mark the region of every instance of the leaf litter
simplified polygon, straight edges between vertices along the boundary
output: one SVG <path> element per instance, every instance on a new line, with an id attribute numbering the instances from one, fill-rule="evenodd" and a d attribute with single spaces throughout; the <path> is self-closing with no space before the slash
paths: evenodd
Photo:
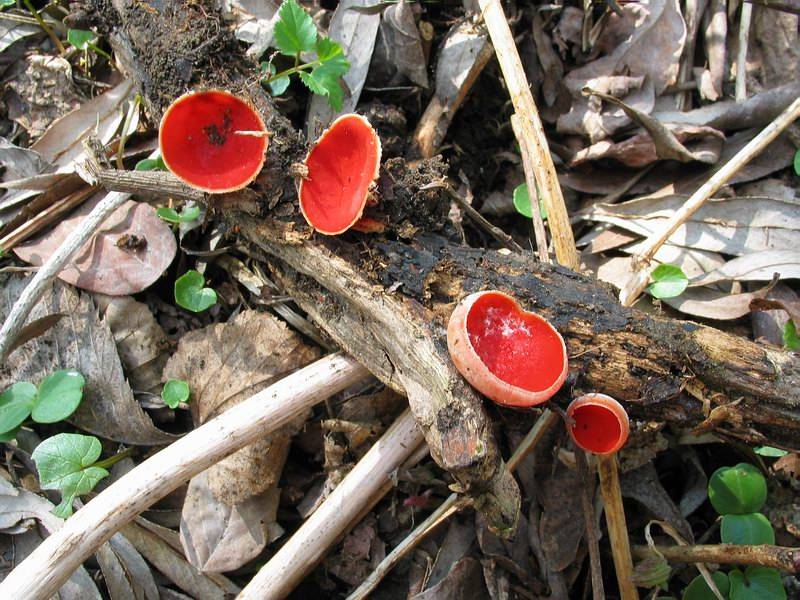
<path id="1" fill-rule="evenodd" d="M 97 435 L 105 457 L 122 444 L 136 446 L 133 463 L 315 358 L 328 345 L 267 278 L 267 263 L 222 226 L 213 209 L 176 234 L 154 211 L 174 210 L 171 198 L 141 194 L 122 207 L 76 257 L 37 306 L 0 375 L 0 391 L 19 381 L 40 381 L 60 369 L 77 369 L 86 379 L 86 398 L 67 424 L 25 423 L 16 442 L 5 442 L 7 465 L 0 473 L 0 551 L 12 568 L 60 524 L 49 499 L 47 471 L 37 472 L 30 453 L 44 440 L 75 431 Z M 639 2 L 538 6 L 514 1 L 503 3 L 555 158 L 586 270 L 619 287 L 630 273 L 632 257 L 689 196 L 799 94 L 798 15 L 753 5 L 743 102 L 734 99 L 741 3 L 644 0 Z M 225 598 L 237 593 L 254 572 L 323 501 L 404 407 L 405 399 L 372 383 L 335 397 L 288 427 L 214 465 L 147 513 L 168 527 L 140 518 L 110 540 L 59 592 L 61 598 Z M 518 147 L 509 126 L 510 102 L 477 4 L 351 1 L 301 4 L 314 23 L 307 31 L 339 41 L 351 66 L 342 83 L 343 111 L 370 115 L 391 157 L 444 156 L 450 172 L 479 211 L 524 247 L 529 247 L 530 221 L 513 209 L 512 192 L 524 180 Z M 680 294 L 640 301 L 641 308 L 707 320 L 764 344 L 783 345 L 788 324 L 800 321 L 797 179 L 790 168 L 799 142 L 796 125 L 743 168 L 656 253 L 654 263 L 682 273 Z M 113 160 L 125 118 L 130 113 L 128 169 L 154 149 L 155 122 L 133 110 L 134 84 L 101 59 L 78 52 L 62 55 L 27 12 L 11 7 L 0 22 L 0 60 L 7 100 L 0 114 L 0 161 L 5 192 L 0 201 L 0 240 L 71 194 L 86 188 L 81 179 L 84 139 L 95 135 Z M 586 589 L 585 544 L 573 454 L 563 439 L 550 434 L 518 470 L 528 505 L 512 542 L 501 541 L 467 510 L 425 540 L 384 582 L 381 597 L 452 598 L 566 597 Z M 620 462 L 631 536 L 637 543 L 650 516 L 667 521 L 686 538 L 714 535 L 706 495 L 708 474 L 747 449 L 650 422 L 637 423 Z M 313 597 L 341 597 L 360 584 L 396 544 L 449 495 L 449 475 L 429 460 L 392 474 L 393 490 L 361 518 L 301 585 Z M 280 42 L 279 1 L 225 0 L 225 17 L 253 59 L 270 61 Z M 798 546 L 796 452 L 778 458 L 762 457 L 777 499 L 767 513 L 783 545 Z M 2 268 L 15 269 L 40 266 L 98 200 L 100 193 L 2 258 Z M 291 87 L 275 98 L 277 107 L 314 136 L 338 114 L 324 96 Z M 195 314 L 175 305 L 174 280 L 195 268 L 218 301 Z M 185 380 L 190 398 L 172 410 L 160 399 L 164 384 Z M 6 314 L 26 279 L 2 272 L 2 314 Z M 505 424 L 504 450 L 516 445 L 530 424 L 527 414 Z M 460 222 L 463 237 L 473 246 L 494 246 L 467 221 Z M 668 592 L 677 598 L 692 577 L 673 569 Z M 63 39 L 66 28 L 48 10 L 42 14 Z M 702 393 L 692 389 L 679 395 L 678 403 L 701 401 Z M 614 585 L 610 559 L 604 562 L 606 587 Z M 118 49 L 93 33 L 105 52 Z"/>

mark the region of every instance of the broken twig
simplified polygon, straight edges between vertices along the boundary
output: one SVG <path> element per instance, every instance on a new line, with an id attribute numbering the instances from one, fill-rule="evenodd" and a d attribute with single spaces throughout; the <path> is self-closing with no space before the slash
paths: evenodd
<path id="1" fill-rule="evenodd" d="M 507 20 L 499 0 L 479 0 L 479 4 L 497 56 L 516 113 L 519 117 L 524 142 L 520 139 L 530 153 L 532 161 L 523 161 L 523 167 L 526 172 L 526 180 L 533 180 L 538 187 L 544 201 L 556 257 L 559 263 L 574 270 L 579 267 L 579 260 L 568 215 L 541 121 Z"/>
<path id="2" fill-rule="evenodd" d="M 634 555 L 643 559 L 651 556 L 653 552 L 660 554 L 669 562 L 682 563 L 706 563 L 755 565 L 775 568 L 791 574 L 800 572 L 800 549 L 771 545 L 754 545 L 712 544 L 706 545 L 653 546 L 653 549 L 646 545 L 634 546 L 632 550 Z"/>
<path id="3" fill-rule="evenodd" d="M 370 449 L 322 504 L 253 578 L 239 596 L 239 600 L 278 600 L 286 597 L 323 556 L 332 544 L 361 518 L 362 514 L 378 501 L 392 486 L 391 473 L 401 466 L 423 442 L 423 436 L 408 408 Z"/>
<path id="4" fill-rule="evenodd" d="M 365 580 L 348 596 L 347 600 L 365 600 L 396 564 L 449 517 L 470 504 L 467 498 L 459 498 L 458 494 L 453 493 L 432 513 L 395 547 L 381 562 Z M 510 471 L 515 470 L 522 460 L 538 443 L 551 426 L 559 420 L 558 415 L 547 408 L 538 419 L 509 460 L 507 465 Z"/>
<path id="5" fill-rule="evenodd" d="M 653 234 L 644 241 L 642 249 L 632 262 L 633 273 L 620 291 L 619 299 L 623 306 L 631 306 L 643 291 L 648 283 L 650 274 L 649 263 L 658 250 L 680 226 L 684 224 L 693 214 L 737 172 L 765 148 L 785 129 L 800 116 L 800 98 L 797 98 L 771 123 L 765 128 L 722 167 L 683 204 L 664 225 L 659 232 Z"/>
<path id="6" fill-rule="evenodd" d="M 46 539 L 6 577 L 0 586 L 0 598 L 50 598 L 71 575 L 75 569 L 103 543 L 141 512 L 182 484 L 228 455 L 290 422 L 314 405 L 366 377 L 369 372 L 353 359 L 334 353 L 284 378 L 196 429 L 143 462 L 111 485 L 89 502 Z"/>

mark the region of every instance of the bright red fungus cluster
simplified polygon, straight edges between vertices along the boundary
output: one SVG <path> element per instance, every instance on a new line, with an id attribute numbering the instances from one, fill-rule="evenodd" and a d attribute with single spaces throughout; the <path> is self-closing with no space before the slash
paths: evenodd
<path id="1" fill-rule="evenodd" d="M 447 332 L 448 347 L 455 365 L 471 385 L 498 404 L 517 407 L 527 407 L 543 403 L 555 394 L 562 385 L 568 373 L 568 362 L 565 344 L 561 336 L 549 322 L 535 313 L 524 311 L 512 297 L 497 291 L 486 291 L 473 294 L 463 299 L 451 315 Z"/>
<path id="2" fill-rule="evenodd" d="M 159 147 L 165 164 L 171 172 L 190 186 L 211 193 L 221 193 L 234 191 L 243 188 L 253 181 L 263 167 L 268 141 L 264 124 L 258 112 L 243 100 L 220 89 L 188 93 L 175 100 L 163 115 L 159 130 Z"/>
<path id="3" fill-rule="evenodd" d="M 378 177 L 381 155 L 381 144 L 378 136 L 368 121 L 362 116 L 355 114 L 346 114 L 336 119 L 321 136 L 309 152 L 305 162 L 306 172 L 300 184 L 299 194 L 301 211 L 309 225 L 322 234 L 333 235 L 342 233 L 354 225 L 361 217 L 374 181 Z"/>
<path id="4" fill-rule="evenodd" d="M 609 396 L 597 393 L 592 393 L 580 397 L 572 401 L 567 410 L 567 414 L 574 422 L 568 430 L 576 445 L 586 451 L 601 455 L 611 454 L 618 451 L 626 442 L 629 434 L 629 422 L 627 414 L 621 404 Z"/>

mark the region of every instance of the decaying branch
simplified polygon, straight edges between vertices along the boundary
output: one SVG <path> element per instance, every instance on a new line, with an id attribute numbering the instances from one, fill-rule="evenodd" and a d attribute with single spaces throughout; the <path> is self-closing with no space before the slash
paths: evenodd
<path id="1" fill-rule="evenodd" d="M 668 561 L 678 563 L 713 563 L 720 564 L 753 565 L 775 568 L 788 573 L 800 573 L 800 549 L 771 545 L 753 545 L 713 544 L 711 545 L 693 545 L 655 546 L 653 551 L 647 546 L 634 546 L 632 550 L 634 555 L 641 559 L 652 556 L 654 550 Z"/>
<path id="2" fill-rule="evenodd" d="M 148 97 L 154 121 L 169 100 L 195 85 L 225 86 L 247 95 L 262 112 L 272 135 L 265 169 L 254 186 L 261 212 L 248 216 L 229 203 L 220 215 L 245 238 L 272 257 L 270 266 L 276 279 L 317 324 L 340 346 L 391 387 L 406 394 L 435 460 L 454 475 L 463 491 L 472 496 L 495 530 L 513 529 L 519 505 L 519 490 L 501 459 L 482 401 L 453 368 L 446 349 L 444 328 L 453 306 L 466 294 L 485 288 L 498 288 L 515 295 L 524 306 L 548 317 L 567 339 L 574 387 L 606 393 L 623 401 L 634 418 L 653 418 L 682 427 L 704 425 L 718 434 L 794 447 L 800 437 L 800 368 L 793 356 L 702 325 L 656 317 L 621 307 L 605 285 L 565 268 L 538 263 L 521 254 L 460 246 L 446 217 L 450 202 L 443 190 L 428 185 L 443 178 L 444 165 L 435 158 L 411 167 L 399 158 L 384 162 L 378 189 L 388 228 L 384 235 L 347 234 L 332 238 L 312 234 L 300 216 L 288 167 L 306 153 L 302 138 L 246 74 L 257 71 L 228 40 L 211 6 L 173 1 L 145 13 L 133 8 L 118 13 L 118 19 L 100 24 L 111 30 L 114 44 L 127 49 L 127 68 Z M 187 71 L 186 55 L 193 57 Z"/>

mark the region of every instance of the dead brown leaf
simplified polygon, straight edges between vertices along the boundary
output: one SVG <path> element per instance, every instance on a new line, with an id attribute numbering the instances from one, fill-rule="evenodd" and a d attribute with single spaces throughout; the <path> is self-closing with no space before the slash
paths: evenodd
<path id="1" fill-rule="evenodd" d="M 108 325 L 115 340 L 122 364 L 131 386 L 134 390 L 155 393 L 161 385 L 161 376 L 168 357 L 167 350 L 169 343 L 166 335 L 148 307 L 129 296 L 109 296 L 101 294 L 95 294 L 94 298 L 104 320 Z"/>
<path id="2" fill-rule="evenodd" d="M 676 159 L 682 162 L 695 161 L 710 163 L 718 161 L 722 147 L 722 134 L 712 128 L 677 125 L 663 125 L 664 129 L 671 133 L 675 143 L 682 148 L 674 153 L 664 150 L 666 144 L 662 145 L 661 138 L 656 143 L 650 132 L 641 132 L 621 142 L 601 141 L 576 153 L 569 165 L 574 167 L 602 159 L 613 159 L 628 167 L 644 167 L 660 159 Z"/>
<path id="3" fill-rule="evenodd" d="M 257 557 L 265 547 L 282 533 L 282 529 L 275 523 L 280 491 L 274 487 L 235 505 L 230 506 L 217 499 L 208 487 L 207 473 L 203 472 L 190 481 L 181 518 L 181 542 L 189 562 L 205 573 L 213 572 L 220 573 L 233 570 Z"/>
<path id="4" fill-rule="evenodd" d="M 115 296 L 137 293 L 152 285 L 173 261 L 177 248 L 175 237 L 167 223 L 156 216 L 155 209 L 147 204 L 131 201 L 125 203 L 106 220 L 98 232 L 73 258 L 68 265 L 59 275 L 61 279 L 83 289 Z M 36 266 L 43 264 L 61 245 L 65 239 L 104 196 L 106 192 L 99 192 L 51 230 L 14 249 L 19 258 Z M 117 241 L 125 235 L 135 235 L 146 242 L 144 247 L 133 250 L 127 250 L 118 246 Z"/>
<path id="5" fill-rule="evenodd" d="M 72 68 L 68 61 L 60 57 L 35 54 L 18 63 L 10 81 L 7 85 L 5 98 L 8 105 L 8 116 L 24 128 L 32 139 L 38 138 L 45 132 L 52 122 L 79 107 L 81 99 L 73 83 Z"/>
<path id="6" fill-rule="evenodd" d="M 156 428 L 134 398 L 123 372 L 115 343 L 107 324 L 98 317 L 97 310 L 88 295 L 79 293 L 57 280 L 30 313 L 29 322 L 54 314 L 69 315 L 43 334 L 18 348 L 0 368 L 0 389 L 19 381 L 38 381 L 56 370 L 73 368 L 83 374 L 86 380 L 83 401 L 69 420 L 88 432 L 119 442 L 144 445 L 163 444 L 173 441 L 175 437 Z M 0 315 L 4 320 L 13 302 L 27 283 L 28 278 L 6 275 L 3 281 L 0 299 Z"/>
<path id="7" fill-rule="evenodd" d="M 606 55 L 568 73 L 563 81 L 574 97 L 571 111 L 558 119 L 558 131 L 565 133 L 587 134 L 593 142 L 612 134 L 620 128 L 630 123 L 630 119 L 618 108 L 604 109 L 599 99 L 595 101 L 582 97 L 581 92 L 587 85 L 598 90 L 603 78 L 618 76 L 644 77 L 644 83 L 622 95 L 613 94 L 638 110 L 649 114 L 655 106 L 655 98 L 676 80 L 686 33 L 686 28 L 675 0 L 653 0 L 647 3 L 626 3 L 622 9 L 622 15 L 612 14 L 604 31 L 597 44 L 598 49 L 607 51 Z"/>
<path id="8" fill-rule="evenodd" d="M 540 500 L 543 510 L 539 531 L 543 550 L 550 568 L 556 571 L 563 571 L 574 562 L 579 545 L 584 533 L 584 520 L 575 516 L 582 513 L 580 494 L 575 492 L 581 484 L 576 471 L 567 467 L 560 461 L 556 460 L 554 472 L 541 483 Z"/>
<path id="9" fill-rule="evenodd" d="M 258 392 L 283 376 L 311 362 L 319 355 L 319 351 L 304 344 L 299 335 L 288 329 L 282 321 L 269 314 L 250 310 L 241 313 L 229 322 L 212 325 L 183 335 L 176 352 L 169 360 L 163 374 L 164 379 L 180 379 L 188 382 L 194 400 L 190 404 L 195 423 L 199 425 Z M 186 502 L 183 511 L 182 539 L 187 546 L 187 554 L 196 566 L 202 567 L 209 562 L 231 568 L 235 560 L 249 561 L 254 547 L 253 533 L 243 526 L 231 527 L 232 517 L 246 517 L 246 524 L 268 527 L 274 520 L 264 502 L 247 504 L 254 498 L 275 490 L 287 456 L 291 437 L 301 425 L 302 421 L 286 426 L 283 432 L 261 440 L 236 452 L 205 472 L 205 483 L 213 499 L 206 502 L 203 511 L 220 510 L 229 512 L 228 520 L 221 519 L 215 531 L 204 531 L 206 525 L 191 514 L 206 497 L 196 484 L 196 502 Z M 233 535 L 241 536 L 242 552 L 238 555 L 216 555 L 215 546 L 222 544 L 230 548 L 237 546 Z M 253 506 L 260 506 L 261 514 L 256 518 Z"/>

